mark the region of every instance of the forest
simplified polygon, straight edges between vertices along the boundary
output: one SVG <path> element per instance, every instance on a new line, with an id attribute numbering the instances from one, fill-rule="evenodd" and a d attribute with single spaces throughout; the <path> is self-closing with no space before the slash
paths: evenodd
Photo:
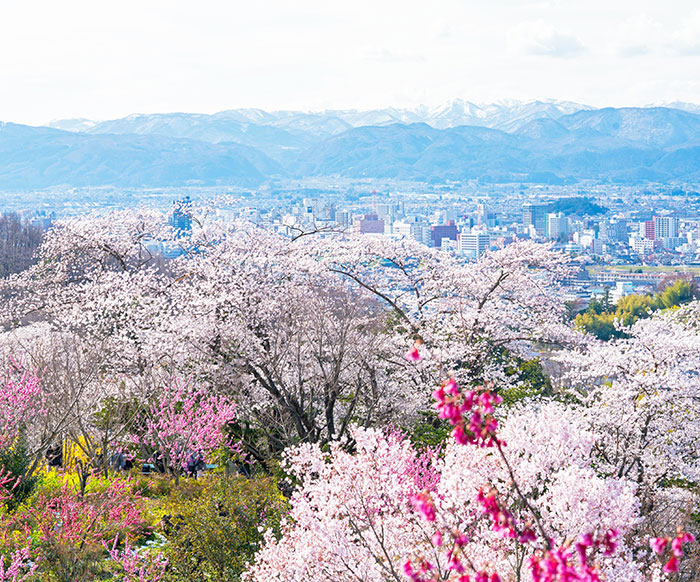
<path id="1" fill-rule="evenodd" d="M 0 582 L 79 582 L 97 580 L 140 582 L 448 582 L 618 582 L 694 581 L 700 579 L 700 553 L 697 548 L 700 471 L 700 305 L 690 282 L 671 282 L 652 297 L 625 298 L 619 306 L 595 304 L 574 320 L 560 285 L 580 268 L 573 258 L 531 241 L 515 242 L 470 263 L 413 241 L 329 231 L 302 233 L 292 240 L 251 224 L 222 222 L 210 206 L 191 204 L 184 220 L 144 208 L 58 220 L 43 236 L 32 232 L 33 259 L 21 247 L 0 281 Z"/>

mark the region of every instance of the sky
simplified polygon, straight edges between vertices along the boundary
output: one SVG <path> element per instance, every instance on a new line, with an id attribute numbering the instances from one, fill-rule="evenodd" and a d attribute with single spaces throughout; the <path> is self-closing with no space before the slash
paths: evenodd
<path id="1" fill-rule="evenodd" d="M 695 0 L 557 0 L 543 1 L 491 0 L 207 0 L 119 0 L 7 0 L 0 10 L 0 120 L 37 125 L 64 118 L 115 119 L 129 114 L 180 111 L 207 113 L 243 107 L 304 110 L 355 108 L 437 106 L 456 97 L 483 104 L 506 99 L 529 100 L 547 98 L 572 101 L 595 106 L 633 106 L 680 101 L 700 103 L 700 4 Z"/>

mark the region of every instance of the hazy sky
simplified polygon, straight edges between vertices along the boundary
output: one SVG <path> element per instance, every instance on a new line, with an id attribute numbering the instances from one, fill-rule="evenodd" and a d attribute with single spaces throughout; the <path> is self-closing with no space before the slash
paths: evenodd
<path id="1" fill-rule="evenodd" d="M 312 109 L 434 105 L 458 97 L 478 102 L 514 99 L 555 98 L 597 105 L 637 105 L 678 100 L 700 103 L 700 4 L 695 0 L 557 0 L 537 2 L 510 0 L 262 0 L 200 0 L 196 1 L 162 0 L 5 0 L 0 7 L 0 120 L 39 124 L 65 117 L 112 118 L 134 113 L 181 111 L 209 113 L 239 107 Z"/>

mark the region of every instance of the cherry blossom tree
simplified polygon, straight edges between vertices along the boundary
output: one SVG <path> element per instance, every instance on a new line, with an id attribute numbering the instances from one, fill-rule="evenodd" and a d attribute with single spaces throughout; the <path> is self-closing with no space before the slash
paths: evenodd
<path id="1" fill-rule="evenodd" d="M 179 290 L 182 294 L 183 316 L 169 322 L 178 337 L 185 338 L 192 351 L 213 364 L 200 369 L 205 378 L 233 392 L 241 408 L 241 414 L 253 419 L 266 432 L 274 450 L 292 442 L 324 440 L 344 434 L 352 419 L 368 425 L 400 413 L 397 400 L 402 399 L 409 415 L 414 399 L 410 393 L 395 394 L 399 387 L 388 379 L 392 370 L 407 367 L 391 337 L 384 331 L 385 312 L 370 294 L 353 290 L 334 275 L 319 267 L 317 258 L 289 241 L 261 231 L 244 231 L 228 238 L 198 260 L 188 264 L 193 273 Z"/>
<path id="2" fill-rule="evenodd" d="M 472 380 L 515 381 L 506 372 L 512 355 L 530 356 L 532 342 L 559 342 L 568 334 L 555 280 L 568 272 L 567 258 L 534 244 L 515 244 L 467 265 L 448 255 L 412 242 L 323 232 L 290 240 L 247 224 L 223 224 L 207 209 L 193 207 L 193 230 L 175 233 L 162 213 L 136 211 L 62 221 L 47 235 L 38 265 L 4 283 L 8 304 L 3 309 L 6 321 L 15 326 L 39 317 L 59 333 L 75 336 L 91 353 L 99 353 L 101 376 L 128 377 L 135 385 L 162 373 L 193 377 L 216 392 L 228 393 L 239 403 L 239 417 L 263 432 L 269 450 L 276 451 L 293 442 L 335 439 L 346 432 L 351 421 L 370 426 L 392 420 L 408 424 L 431 405 L 426 385 L 447 369 Z M 433 356 L 416 363 L 403 359 L 407 335 Z M 183 254 L 175 260 L 159 261 L 154 249 L 165 244 L 177 246 Z M 265 451 L 252 446 L 251 452 L 263 458 Z"/>
<path id="3" fill-rule="evenodd" d="M 559 282 L 572 272 L 568 257 L 551 251 L 549 247 L 528 242 L 511 244 L 500 250 L 489 253 L 476 262 L 464 263 L 445 253 L 424 247 L 414 241 L 392 242 L 377 238 L 369 241 L 326 241 L 325 260 L 328 268 L 371 292 L 393 311 L 397 319 L 396 327 L 416 339 L 431 356 L 423 359 L 423 364 L 434 368 L 430 380 L 435 383 L 447 369 L 470 381 L 496 381 L 503 385 L 511 381 L 503 372 L 508 362 L 503 353 L 531 356 L 533 344 L 577 342 L 576 338 L 564 321 L 565 308 L 559 290 Z"/>
<path id="4" fill-rule="evenodd" d="M 335 443 L 326 454 L 315 445 L 303 445 L 290 452 L 288 468 L 299 484 L 292 500 L 292 512 L 279 540 L 269 533 L 265 545 L 247 574 L 247 580 L 410 580 L 422 582 L 442 580 L 494 582 L 531 579 L 537 582 L 619 580 L 644 581 L 678 571 L 678 562 L 693 536 L 683 531 L 667 538 L 641 539 L 635 529 L 641 519 L 637 484 L 625 477 L 601 476 L 592 466 L 595 437 L 575 410 L 556 403 L 521 410 L 506 417 L 500 430 L 493 411 L 500 399 L 488 389 L 460 389 L 452 378 L 435 392 L 440 414 L 451 422 L 454 438 L 443 453 L 421 466 L 418 452 L 406 441 L 376 430 L 353 429 L 354 443 Z M 656 565 L 648 548 L 661 555 L 673 543 L 673 549 Z"/>
<path id="5" fill-rule="evenodd" d="M 700 384 L 698 364 L 700 356 L 700 338 L 697 327 L 697 304 L 687 308 L 656 314 L 651 318 L 639 321 L 626 331 L 629 337 L 608 342 L 592 341 L 579 350 L 562 352 L 558 357 L 565 365 L 564 381 L 578 391 L 581 409 L 597 436 L 596 448 L 601 469 L 610 474 L 629 477 L 645 488 L 661 481 L 677 478 L 695 481 L 700 477 L 696 444 L 700 435 L 698 429 Z"/>
<path id="6" fill-rule="evenodd" d="M 180 476 L 186 467 L 188 456 L 198 453 L 205 457 L 221 446 L 227 444 L 225 430 L 227 424 L 234 419 L 236 407 L 224 398 L 211 395 L 206 390 L 181 382 L 175 381 L 168 389 L 155 396 L 148 409 L 148 414 L 142 434 L 135 435 L 137 442 L 150 450 L 159 453 L 165 468 L 172 473 L 177 485 Z"/>

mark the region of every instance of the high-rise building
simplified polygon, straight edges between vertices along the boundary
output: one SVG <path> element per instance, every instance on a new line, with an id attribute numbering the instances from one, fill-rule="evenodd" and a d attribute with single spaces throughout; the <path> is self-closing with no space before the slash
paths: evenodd
<path id="1" fill-rule="evenodd" d="M 173 226 L 178 234 L 183 234 L 191 231 L 192 225 L 192 219 L 191 215 L 192 209 L 192 202 L 189 196 L 184 196 L 186 197 L 176 202 L 170 221 L 171 226 Z"/>
<path id="2" fill-rule="evenodd" d="M 524 205 L 523 206 L 523 225 L 526 231 L 532 226 L 538 236 L 545 236 L 546 232 L 546 216 L 549 209 L 549 205 L 543 204 L 535 204 L 529 203 Z"/>
<path id="3" fill-rule="evenodd" d="M 551 213 L 547 214 L 547 219 L 546 236 L 553 239 L 558 239 L 568 234 L 568 218 L 563 213 L 559 212 L 560 213 Z"/>
<path id="4" fill-rule="evenodd" d="M 457 247 L 459 251 L 466 256 L 476 259 L 488 250 L 490 246 L 490 237 L 487 233 L 479 232 L 471 233 L 460 234 Z"/>
<path id="5" fill-rule="evenodd" d="M 335 220 L 339 226 L 346 227 L 350 226 L 351 222 L 351 213 L 346 210 L 340 211 L 335 211 Z"/>
<path id="6" fill-rule="evenodd" d="M 624 220 L 618 220 L 611 224 L 612 228 L 611 229 L 612 233 L 614 233 L 613 239 L 620 242 L 627 241 L 628 235 L 627 222 Z"/>
<path id="7" fill-rule="evenodd" d="M 674 238 L 678 237 L 679 220 L 675 217 L 665 216 L 655 216 L 653 220 L 654 230 L 654 240 L 658 240 L 668 238 Z"/>
<path id="8" fill-rule="evenodd" d="M 408 238 L 415 234 L 414 222 L 413 224 L 405 221 L 395 221 L 392 226 L 392 234 L 398 236 L 402 236 Z"/>
<path id="9" fill-rule="evenodd" d="M 655 240 L 655 225 L 653 220 L 649 221 L 645 221 L 643 224 L 643 234 L 645 239 L 651 240 Z"/>
<path id="10" fill-rule="evenodd" d="M 489 210 L 487 206 L 482 203 L 477 204 L 476 220 L 476 224 L 488 228 L 492 228 L 496 226 L 497 222 L 497 217 L 495 212 Z"/>

